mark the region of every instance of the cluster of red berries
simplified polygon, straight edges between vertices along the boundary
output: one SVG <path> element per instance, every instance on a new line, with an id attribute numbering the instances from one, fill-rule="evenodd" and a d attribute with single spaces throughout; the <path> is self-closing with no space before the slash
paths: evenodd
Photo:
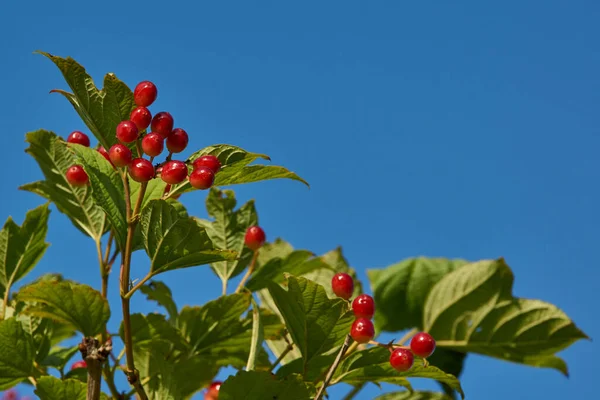
<path id="1" fill-rule="evenodd" d="M 182 152 L 187 146 L 189 140 L 187 132 L 181 128 L 174 128 L 174 119 L 170 113 L 165 111 L 159 112 L 153 116 L 147 108 L 157 99 L 157 87 L 151 81 L 143 81 L 137 85 L 134 91 L 134 100 L 137 106 L 130 114 L 130 119 L 120 122 L 116 128 L 116 137 L 120 143 L 113 145 L 108 151 L 101 145 L 98 150 L 114 167 L 127 168 L 130 177 L 137 182 L 146 182 L 160 175 L 161 179 L 168 184 L 166 192 L 170 191 L 170 185 L 182 183 L 187 177 L 192 187 L 199 189 L 208 189 L 213 185 L 215 174 L 221 169 L 221 162 L 213 155 L 206 155 L 194 160 L 192 172 L 188 175 L 188 166 L 182 161 L 170 159 L 173 154 Z M 89 178 L 81 165 L 73 165 L 66 171 L 66 179 L 72 186 L 86 186 L 89 182 Z M 87 135 L 78 131 L 74 131 L 67 137 L 67 142 L 80 144 L 89 147 L 90 141 Z M 154 167 L 152 161 L 164 151 L 165 143 L 169 154 L 165 162 Z M 128 144 L 136 143 L 139 152 L 143 152 L 149 159 L 145 158 L 140 154 L 135 158 Z M 150 127 L 150 132 L 141 137 L 140 133 Z"/>
<path id="2" fill-rule="evenodd" d="M 434 352 L 436 344 L 432 336 L 425 332 L 421 332 L 414 335 L 410 343 L 410 348 L 389 346 L 390 352 L 390 363 L 393 368 L 400 372 L 408 371 L 413 366 L 414 360 L 414 355 L 424 358 L 429 357 Z M 372 340 L 375 334 L 374 326 L 371 320 L 375 311 L 374 299 L 365 293 L 356 297 L 352 302 L 352 309 L 356 318 L 351 328 L 350 334 L 353 339 L 360 344 L 367 343 Z M 332 290 L 337 296 L 346 300 L 350 299 L 354 291 L 354 283 L 352 277 L 345 273 L 336 273 L 332 279 Z"/>

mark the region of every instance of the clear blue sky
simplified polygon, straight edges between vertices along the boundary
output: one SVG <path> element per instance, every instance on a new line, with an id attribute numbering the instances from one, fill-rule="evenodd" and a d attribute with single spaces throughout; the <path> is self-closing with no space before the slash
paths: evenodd
<path id="1" fill-rule="evenodd" d="M 98 82 L 111 70 L 130 85 L 149 78 L 159 85 L 158 107 L 172 112 L 177 124 L 191 133 L 190 148 L 226 142 L 271 155 L 274 162 L 291 168 L 312 183 L 310 191 L 296 182 L 274 181 L 238 187 L 240 200 L 256 198 L 261 223 L 271 239 L 281 235 L 297 247 L 322 253 L 342 244 L 350 262 L 366 280 L 366 268 L 387 266 L 407 257 L 421 255 L 476 259 L 504 256 L 515 272 L 515 295 L 557 303 L 593 339 L 599 336 L 598 306 L 600 206 L 600 41 L 600 4 L 596 1 L 546 1 L 480 1 L 282 2 L 156 2 L 8 1 L 0 15 L 0 107 L 5 165 L 0 216 L 3 222 L 10 214 L 20 223 L 26 210 L 43 202 L 41 198 L 15 189 L 42 176 L 36 164 L 24 152 L 24 133 L 43 127 L 64 135 L 85 127 L 63 97 L 47 94 L 51 88 L 66 88 L 57 69 L 46 58 L 31 53 L 37 49 L 77 59 Z M 551 370 L 536 369 L 476 356 L 469 357 L 462 380 L 468 399 L 539 399 L 591 398 L 596 393 L 598 342 L 581 341 L 562 354 L 572 371 L 570 380 Z M 32 277 L 55 270 L 98 287 L 98 270 L 93 243 L 73 228 L 65 217 L 53 211 L 48 239 L 52 245 Z M 175 291 L 178 305 L 202 303 L 218 295 L 220 285 L 208 267 L 175 272 L 165 278 Z M 204 195 L 198 192 L 182 199 L 192 214 L 204 215 Z M 136 296 L 133 309 L 147 312 L 155 309 Z M 369 400 L 380 391 L 373 385 L 360 396 Z M 133 278 L 144 273 L 144 263 L 133 269 Z M 114 275 L 110 295 L 118 298 Z M 113 315 L 119 319 L 118 302 L 113 301 Z M 345 390 L 333 390 L 334 400 Z"/>

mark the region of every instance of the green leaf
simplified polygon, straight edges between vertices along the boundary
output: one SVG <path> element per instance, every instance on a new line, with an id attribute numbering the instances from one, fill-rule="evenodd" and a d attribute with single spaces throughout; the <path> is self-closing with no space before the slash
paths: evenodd
<path id="1" fill-rule="evenodd" d="M 252 251 L 244 246 L 244 239 L 247 228 L 252 225 L 258 225 L 258 217 L 252 200 L 248 202 L 235 211 L 236 201 L 234 192 L 230 190 L 222 191 L 214 188 L 209 191 L 206 201 L 206 207 L 209 214 L 215 221 L 209 221 L 197 219 L 198 223 L 205 228 L 214 245 L 221 249 L 229 250 L 241 256 L 237 259 L 213 263 L 211 264 L 212 270 L 222 279 L 224 289 L 229 279 L 237 275 L 247 267 L 252 257 Z"/>
<path id="2" fill-rule="evenodd" d="M 438 347 L 435 351 L 427 360 L 430 364 L 444 371 L 459 378 L 462 372 L 467 354 L 455 351 L 445 348 Z M 447 385 L 441 382 L 439 382 L 443 390 L 447 395 L 452 396 L 454 391 Z"/>
<path id="3" fill-rule="evenodd" d="M 47 230 L 47 223 L 50 211 L 47 204 L 36 208 L 27 212 L 23 226 L 19 226 L 9 217 L 0 233 L 0 298 L 4 298 L 6 292 L 10 290 L 11 286 L 31 271 L 44 254 L 49 244 L 45 242 Z"/>
<path id="4" fill-rule="evenodd" d="M 406 378 L 430 378 L 446 384 L 456 391 L 464 398 L 464 394 L 459 381 L 455 376 L 448 374 L 433 366 L 424 367 L 422 359 L 416 357 L 413 365 L 410 370 L 403 372 L 398 372 L 390 365 L 389 360 L 390 354 L 388 349 L 380 347 L 375 347 L 353 353 L 343 360 L 336 371 L 332 380 L 332 384 L 343 382 L 355 385 L 368 382 L 384 382 L 406 386 Z"/>
<path id="5" fill-rule="evenodd" d="M 373 400 L 452 400 L 452 397 L 446 395 L 442 393 L 423 391 L 414 392 L 406 391 L 400 392 L 387 393 L 376 398 Z"/>
<path id="6" fill-rule="evenodd" d="M 147 285 L 141 286 L 140 290 L 146 295 L 147 299 L 155 301 L 166 309 L 169 315 L 169 319 L 174 322 L 177 319 L 178 311 L 177 307 L 172 297 L 172 293 L 168 286 L 164 283 L 160 281 L 152 280 Z"/>
<path id="7" fill-rule="evenodd" d="M 267 399 L 306 400 L 310 398 L 309 391 L 299 375 L 293 375 L 283 380 L 276 380 L 269 372 L 247 371 L 239 371 L 236 375 L 228 378 L 221 386 L 219 393 L 219 400 L 263 400 Z"/>
<path id="8" fill-rule="evenodd" d="M 97 205 L 92 197 L 92 191 L 90 187 L 75 187 L 70 185 L 65 177 L 66 170 L 77 162 L 75 155 L 69 150 L 65 141 L 52 132 L 40 130 L 26 134 L 26 141 L 30 145 L 26 150 L 38 163 L 46 180 L 23 185 L 20 189 L 35 193 L 53 202 L 61 212 L 68 216 L 72 223 L 85 234 L 98 241 L 106 229 L 106 216 L 103 210 Z"/>
<path id="9" fill-rule="evenodd" d="M 87 385 L 79 380 L 71 379 L 61 380 L 51 376 L 44 376 L 38 379 L 35 394 L 38 395 L 40 400 L 86 400 Z M 100 398 L 103 400 L 108 400 L 108 397 L 102 392 Z"/>
<path id="10" fill-rule="evenodd" d="M 164 315 L 151 313 L 146 315 L 136 313 L 131 315 L 131 323 L 132 337 L 134 344 L 134 352 L 137 348 L 149 348 L 161 341 L 169 344 L 179 351 L 185 351 L 188 347 L 181 334 L 177 329 L 167 322 Z M 124 339 L 123 325 L 120 326 L 120 337 Z"/>
<path id="11" fill-rule="evenodd" d="M 431 258 L 419 257 L 408 259 L 384 269 L 372 269 L 367 271 L 373 292 L 374 300 L 377 305 L 374 320 L 377 331 L 387 331 L 394 332 L 416 327 L 420 329 L 423 327 L 423 307 L 428 294 L 434 284 L 452 271 L 466 264 L 465 260 L 453 260 L 441 258 Z"/>
<path id="12" fill-rule="evenodd" d="M 303 356 L 304 371 L 308 362 L 314 357 L 329 351 L 342 344 L 346 335 L 349 330 L 354 319 L 352 313 L 348 311 L 348 304 L 340 299 L 329 299 L 323 287 L 311 281 L 301 277 L 287 276 L 288 287 L 287 291 L 277 284 L 273 283 L 269 284 L 268 289 L 285 322 L 290 335 Z"/>
<path id="13" fill-rule="evenodd" d="M 187 398 L 208 385 L 209 385 L 217 373 L 219 368 L 216 364 L 207 361 L 200 356 L 189 358 L 177 362 L 174 367 L 173 375 L 177 389 L 180 394 L 181 398 Z M 189 378 L 193 376 L 193 380 Z"/>
<path id="14" fill-rule="evenodd" d="M 76 144 L 71 144 L 70 147 L 77 155 L 89 177 L 92 190 L 92 196 L 96 204 L 104 210 L 111 225 L 115 240 L 121 250 L 125 247 L 128 226 L 126 216 L 126 208 L 124 196 L 124 191 L 122 179 L 110 163 L 97 151 L 88 147 Z"/>
<path id="15" fill-rule="evenodd" d="M 132 91 L 112 73 L 107 74 L 104 79 L 104 87 L 101 91 L 96 87 L 92 79 L 83 67 L 70 57 L 64 58 L 40 51 L 39 53 L 49 58 L 60 70 L 73 93 L 60 90 L 52 90 L 65 96 L 72 105 L 93 134 L 97 138 L 101 145 L 108 149 L 117 142 L 115 134 L 117 125 L 124 120 L 128 120 L 131 112 L 136 106 L 134 102 Z"/>
<path id="16" fill-rule="evenodd" d="M 102 297 L 100 293 L 89 286 L 66 281 L 58 282 L 45 282 L 41 281 L 27 286 L 21 289 L 17 296 L 17 300 L 37 302 L 28 306 L 23 312 L 29 314 L 44 317 L 68 324 L 82 333 L 86 336 L 93 336 L 104 331 L 104 327 L 110 316 L 109 303 Z"/>
<path id="17" fill-rule="evenodd" d="M 48 355 L 41 363 L 41 365 L 49 367 L 53 367 L 59 370 L 63 370 L 65 366 L 74 355 L 79 351 L 78 346 L 75 346 L 66 348 L 57 346 L 51 349 Z"/>
<path id="18" fill-rule="evenodd" d="M 512 296 L 513 273 L 503 259 L 498 260 L 486 260 L 468 264 L 447 275 L 432 288 L 424 307 L 424 327 L 436 340 L 437 346 L 461 352 L 473 352 L 528 365 L 558 369 L 566 375 L 566 364 L 554 355 L 578 340 L 588 338 L 568 317 L 565 313 L 553 305 L 542 301 L 517 298 Z"/>
<path id="19" fill-rule="evenodd" d="M 164 200 L 152 200 L 142 212 L 140 219 L 141 228 L 146 251 L 151 259 L 151 265 L 150 270 L 153 275 L 166 271 L 175 269 L 201 265 L 223 260 L 234 259 L 236 254 L 230 251 L 215 248 L 204 228 L 199 225 L 193 218 L 182 216 L 176 207 Z"/>
<path id="20" fill-rule="evenodd" d="M 30 335 L 26 333 L 21 323 L 14 317 L 0 321 L 0 390 L 11 388 L 30 376 L 34 376 L 34 364 L 35 354 L 33 341 Z"/>
<path id="21" fill-rule="evenodd" d="M 264 333 L 259 306 L 251 296 L 252 310 L 252 316 L 253 320 L 252 329 L 252 333 L 250 350 L 246 367 L 246 370 L 250 371 L 255 369 L 259 353 L 259 349 L 262 349 L 262 345 L 264 338 Z"/>

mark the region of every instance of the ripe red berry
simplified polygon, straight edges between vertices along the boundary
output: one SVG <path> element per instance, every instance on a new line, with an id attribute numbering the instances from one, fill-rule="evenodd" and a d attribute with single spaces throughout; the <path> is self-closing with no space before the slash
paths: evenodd
<path id="1" fill-rule="evenodd" d="M 80 361 L 78 361 L 72 364 L 71 369 L 72 370 L 79 368 L 87 368 L 87 366 L 86 361 L 82 360 Z"/>
<path id="2" fill-rule="evenodd" d="M 436 342 L 430 334 L 423 332 L 421 332 L 414 335 L 410 343 L 410 347 L 413 353 L 418 356 L 424 358 L 429 357 L 435 350 L 436 346 Z"/>
<path id="3" fill-rule="evenodd" d="M 88 136 L 84 133 L 79 131 L 74 131 L 68 136 L 67 141 L 69 143 L 74 143 L 82 145 L 88 147 L 90 146 L 90 140 Z"/>
<path id="4" fill-rule="evenodd" d="M 357 318 L 354 322 L 351 328 L 351 332 L 350 333 L 353 339 L 360 344 L 369 342 L 374 336 L 375 332 L 373 324 L 370 319 L 362 318 Z"/>
<path id="5" fill-rule="evenodd" d="M 132 160 L 132 153 L 130 149 L 126 146 L 122 144 L 115 144 L 110 148 L 109 152 L 109 156 L 111 161 L 115 166 L 120 167 L 124 167 L 130 164 Z"/>
<path id="6" fill-rule="evenodd" d="M 116 135 L 117 139 L 124 143 L 130 143 L 136 140 L 139 132 L 137 126 L 131 121 L 123 121 L 118 124 L 116 131 Z"/>
<path id="7" fill-rule="evenodd" d="M 264 231 L 261 227 L 257 226 L 250 226 L 247 230 L 245 236 L 245 245 L 252 250 L 255 251 L 262 247 L 266 241 L 266 235 Z"/>
<path id="8" fill-rule="evenodd" d="M 370 295 L 364 294 L 358 296 L 353 300 L 352 304 L 352 308 L 356 318 L 363 318 L 370 319 L 374 316 L 375 306 L 373 298 Z"/>
<path id="9" fill-rule="evenodd" d="M 188 141 L 188 135 L 186 131 L 180 128 L 175 128 L 167 138 L 166 143 L 167 141 L 167 148 L 170 152 L 175 153 L 179 153 L 183 151 L 187 147 Z"/>
<path id="10" fill-rule="evenodd" d="M 158 112 L 153 118 L 151 122 L 151 130 L 160 134 L 163 138 L 167 138 L 171 133 L 173 129 L 174 120 L 171 114 L 167 112 Z"/>
<path id="11" fill-rule="evenodd" d="M 212 155 L 204 155 L 195 160 L 193 163 L 194 168 L 205 167 L 207 167 L 211 169 L 215 174 L 220 170 L 221 166 L 221 164 L 219 160 L 216 156 Z"/>
<path id="12" fill-rule="evenodd" d="M 143 158 L 134 158 L 129 166 L 129 174 L 134 181 L 141 182 L 146 182 L 150 180 L 154 177 L 155 173 L 153 165 L 147 160 Z"/>
<path id="13" fill-rule="evenodd" d="M 161 154 L 164 148 L 164 141 L 163 137 L 159 134 L 154 132 L 151 132 L 145 136 L 142 140 L 142 146 L 143 152 L 149 156 L 157 156 Z"/>
<path id="14" fill-rule="evenodd" d="M 204 396 L 204 400 L 218 400 L 219 393 L 222 382 L 220 381 L 216 381 L 212 382 Z"/>
<path id="15" fill-rule="evenodd" d="M 105 159 L 112 163 L 112 161 L 111 161 L 108 153 L 106 149 L 102 146 L 100 146 L 97 150 Z"/>
<path id="16" fill-rule="evenodd" d="M 414 357 L 413 353 L 409 350 L 404 348 L 397 348 L 392 351 L 390 358 L 390 363 L 393 368 L 400 372 L 404 372 L 409 370 L 413 365 L 414 361 Z"/>
<path id="17" fill-rule="evenodd" d="M 203 190 L 210 188 L 213 185 L 215 176 L 213 171 L 210 169 L 205 167 L 201 167 L 193 170 L 189 177 L 189 181 L 192 187 Z"/>
<path id="18" fill-rule="evenodd" d="M 183 182 L 187 178 L 188 170 L 186 165 L 183 161 L 171 160 L 163 165 L 161 173 L 161 177 L 163 181 L 169 184 L 177 184 Z"/>
<path id="19" fill-rule="evenodd" d="M 350 299 L 354 291 L 354 286 L 352 277 L 346 273 L 338 273 L 333 276 L 332 281 L 332 289 L 335 295 L 346 300 Z"/>
<path id="20" fill-rule="evenodd" d="M 79 187 L 87 185 L 89 182 L 89 178 L 87 174 L 81 165 L 72 165 L 67 171 L 65 175 L 68 182 L 73 186 Z"/>
<path id="21" fill-rule="evenodd" d="M 135 87 L 134 92 L 134 99 L 135 103 L 139 106 L 147 107 L 151 105 L 155 101 L 157 97 L 157 88 L 152 82 L 148 81 L 142 81 Z"/>
<path id="22" fill-rule="evenodd" d="M 152 116 L 149 110 L 145 107 L 139 106 L 132 111 L 130 115 L 130 120 L 137 126 L 138 130 L 142 130 L 147 128 L 151 124 Z"/>

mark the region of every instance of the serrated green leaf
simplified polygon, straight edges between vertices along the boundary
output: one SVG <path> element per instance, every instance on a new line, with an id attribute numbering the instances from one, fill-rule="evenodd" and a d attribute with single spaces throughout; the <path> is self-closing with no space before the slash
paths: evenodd
<path id="1" fill-rule="evenodd" d="M 205 228 L 214 245 L 219 248 L 232 251 L 241 256 L 234 260 L 211 263 L 212 270 L 221 278 L 223 285 L 223 293 L 226 292 L 227 281 L 241 272 L 247 267 L 252 257 L 252 251 L 244 246 L 244 238 L 247 228 L 252 225 L 258 225 L 258 218 L 253 200 L 248 202 L 235 211 L 236 201 L 234 192 L 230 190 L 223 191 L 214 188 L 209 191 L 206 201 L 206 207 L 209 215 L 215 221 L 197 219 L 198 223 Z"/>
<path id="2" fill-rule="evenodd" d="M 106 229 L 106 217 L 104 211 L 97 205 L 92 197 L 92 191 L 90 187 L 72 187 L 65 178 L 65 174 L 68 168 L 77 163 L 76 156 L 69 150 L 65 141 L 52 132 L 41 130 L 26 134 L 26 141 L 30 145 L 26 150 L 38 163 L 46 180 L 23 185 L 20 189 L 35 193 L 53 202 L 61 212 L 68 216 L 74 225 L 85 234 L 98 241 Z"/>
<path id="3" fill-rule="evenodd" d="M 497 260 L 486 260 L 468 264 L 447 275 L 433 287 L 426 301 L 424 311 L 424 329 L 436 338 L 437 347 L 463 352 L 473 352 L 527 365 L 554 368 L 566 373 L 564 362 L 553 355 L 578 340 L 588 338 L 568 317 L 565 313 L 553 305 L 542 301 L 517 298 L 512 296 L 513 273 L 503 259 Z"/>
<path id="4" fill-rule="evenodd" d="M 198 224 L 193 218 L 182 216 L 176 207 L 164 200 L 152 200 L 142 212 L 140 219 L 141 230 L 144 240 L 145 249 L 151 260 L 150 270 L 153 275 L 170 270 L 201 265 L 223 260 L 234 259 L 236 254 L 230 251 L 215 248 L 205 229 Z"/>
<path id="5" fill-rule="evenodd" d="M 163 341 L 169 343 L 176 349 L 180 351 L 185 351 L 188 347 L 181 334 L 177 329 L 167 322 L 164 315 L 151 313 L 146 315 L 136 313 L 131 315 L 131 322 L 132 338 L 134 343 L 134 347 L 143 347 L 145 348 L 150 347 L 159 341 Z M 123 325 L 121 325 L 120 332 L 122 340 L 124 335 L 123 330 Z"/>
<path id="6" fill-rule="evenodd" d="M 21 289 L 17 296 L 18 301 L 34 302 L 23 311 L 28 314 L 49 318 L 68 324 L 82 333 L 86 336 L 93 336 L 104 331 L 104 327 L 110 316 L 110 310 L 107 300 L 103 298 L 100 293 L 89 286 L 66 281 L 60 282 L 45 282 L 41 281 L 27 286 Z"/>
<path id="7" fill-rule="evenodd" d="M 445 348 L 438 347 L 435 351 L 427 360 L 430 364 L 445 372 L 460 378 L 464 365 L 467 354 L 455 351 Z M 454 391 L 447 385 L 441 382 L 439 382 L 443 390 L 447 395 L 452 396 L 454 395 Z"/>
<path id="8" fill-rule="evenodd" d="M 423 307 L 428 294 L 434 284 L 450 272 L 466 264 L 468 261 L 457 259 L 453 260 L 441 258 L 431 258 L 419 257 L 406 260 L 383 269 L 372 269 L 367 271 L 373 292 L 373 296 L 377 306 L 374 320 L 377 331 L 387 331 L 394 332 L 414 328 L 423 329 Z"/>
<path id="9" fill-rule="evenodd" d="M 26 275 L 34 267 L 44 254 L 49 245 L 45 240 L 47 229 L 47 223 L 50 212 L 47 204 L 36 208 L 27 212 L 23 225 L 19 226 L 9 217 L 0 233 L 0 298 L 4 298 L 6 292 L 9 291 L 12 285 Z"/>
<path id="10" fill-rule="evenodd" d="M 384 382 L 406 386 L 406 378 L 414 377 L 434 379 L 448 385 L 455 390 L 464 398 L 464 394 L 459 381 L 455 376 L 448 374 L 433 366 L 424 367 L 422 359 L 416 357 L 413 365 L 410 370 L 403 372 L 396 371 L 389 363 L 390 354 L 388 349 L 380 347 L 374 347 L 365 350 L 354 352 L 341 362 L 336 371 L 332 380 L 332 384 L 344 382 L 354 385 L 367 382 Z M 409 384 L 408 388 L 411 389 Z"/>
<path id="11" fill-rule="evenodd" d="M 299 375 L 293 375 L 283 380 L 276 380 L 269 372 L 247 371 L 239 371 L 236 375 L 228 378 L 221 386 L 219 393 L 219 400 L 257 400 L 274 399 L 297 400 L 306 400 L 310 398 L 308 389 Z"/>
<path id="12" fill-rule="evenodd" d="M 311 281 L 301 277 L 288 276 L 287 282 L 288 286 L 287 291 L 277 284 L 273 283 L 269 284 L 268 289 L 285 322 L 290 335 L 303 356 L 304 371 L 308 362 L 314 357 L 329 351 L 342 344 L 354 320 L 352 313 L 348 311 L 348 304 L 340 299 L 329 299 L 323 287 Z"/>
<path id="13" fill-rule="evenodd" d="M 251 343 L 246 370 L 250 371 L 256 368 L 257 361 L 260 349 L 262 349 L 262 345 L 264 338 L 264 329 L 262 323 L 259 306 L 251 296 L 252 310 L 252 317 L 253 321 L 252 326 L 252 330 Z"/>
<path id="14" fill-rule="evenodd" d="M 64 376 L 65 379 L 74 379 L 82 382 L 87 383 L 88 375 L 87 368 L 77 368 L 69 370 Z"/>
<path id="15" fill-rule="evenodd" d="M 383 395 L 377 397 L 373 400 L 452 400 L 452 397 L 446 395 L 442 393 L 423 391 L 412 392 L 408 391 L 404 391 L 400 392 L 387 393 Z"/>
<path id="16" fill-rule="evenodd" d="M 47 367 L 53 367 L 59 370 L 62 370 L 72 357 L 79 351 L 78 346 L 74 346 L 66 348 L 57 346 L 51 349 L 48 355 L 40 364 Z"/>
<path id="17" fill-rule="evenodd" d="M 11 388 L 28 377 L 34 375 L 34 365 L 35 353 L 33 341 L 30 335 L 26 333 L 22 325 L 15 317 L 0 321 L 0 390 Z"/>
<path id="18" fill-rule="evenodd" d="M 179 361 L 175 364 L 173 374 L 176 386 L 181 396 L 180 398 L 187 398 L 208 385 L 209 385 L 217 373 L 219 369 L 217 365 L 208 361 L 201 356 L 197 356 Z"/>
<path id="19" fill-rule="evenodd" d="M 169 315 L 169 318 L 172 323 L 176 321 L 178 313 L 177 307 L 172 297 L 172 293 L 168 286 L 164 283 L 160 281 L 153 280 L 139 289 L 146 295 L 147 299 L 155 301 L 166 309 Z"/>
<path id="20" fill-rule="evenodd" d="M 52 90 L 65 96 L 72 105 L 93 134 L 97 138 L 101 145 L 108 149 L 117 142 L 115 134 L 117 125 L 122 121 L 129 119 L 131 111 L 136 107 L 131 90 L 112 73 L 106 74 L 104 80 L 104 87 L 101 91 L 95 85 L 93 80 L 87 73 L 84 67 L 70 57 L 64 58 L 40 51 L 39 53 L 50 59 L 60 70 L 73 93 L 60 90 Z"/>
<path id="21" fill-rule="evenodd" d="M 51 376 L 44 376 L 38 379 L 35 393 L 39 398 L 41 400 L 86 400 L 87 385 L 79 380 L 71 379 L 61 380 Z M 108 397 L 102 392 L 100 398 L 103 400 L 108 400 Z"/>

